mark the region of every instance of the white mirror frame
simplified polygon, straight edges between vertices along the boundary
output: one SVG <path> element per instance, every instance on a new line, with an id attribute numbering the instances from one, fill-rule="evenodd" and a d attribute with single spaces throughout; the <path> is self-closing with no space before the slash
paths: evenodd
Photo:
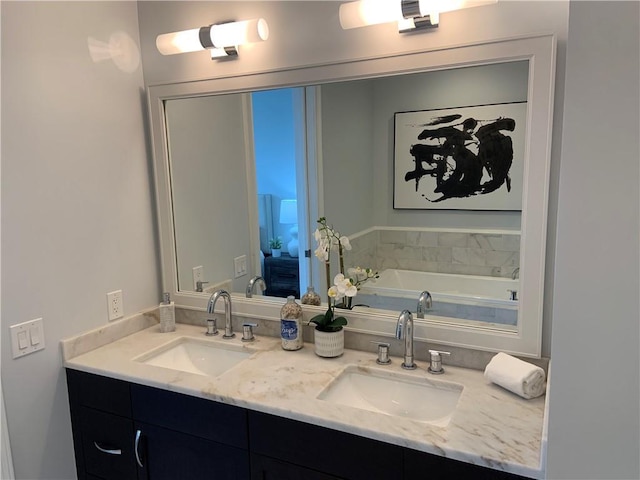
<path id="1" fill-rule="evenodd" d="M 556 38 L 551 33 L 537 36 L 521 37 L 483 43 L 344 62 L 197 81 L 148 87 L 148 102 L 151 122 L 160 241 L 163 290 L 170 292 L 178 307 L 205 310 L 209 298 L 201 293 L 178 290 L 178 279 L 164 107 L 164 100 L 228 93 L 239 93 L 256 90 L 320 84 L 335 81 L 446 69 L 529 59 L 528 105 L 521 230 L 520 278 L 518 317 L 518 328 L 516 332 L 489 327 L 446 322 L 430 317 L 415 321 L 415 339 L 488 351 L 501 351 L 531 357 L 540 357 L 542 340 L 543 304 L 548 196 L 555 70 Z M 397 314 L 378 310 L 374 312 L 348 312 L 348 330 L 390 337 L 394 336 Z M 251 318 L 279 320 L 282 302 L 264 297 L 248 299 L 242 295 L 233 294 L 233 314 Z M 304 305 L 306 320 L 325 309 Z"/>

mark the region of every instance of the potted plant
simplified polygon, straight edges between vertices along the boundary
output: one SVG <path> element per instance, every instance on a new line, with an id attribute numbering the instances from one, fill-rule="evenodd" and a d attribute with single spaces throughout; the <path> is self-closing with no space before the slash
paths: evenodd
<path id="1" fill-rule="evenodd" d="M 348 269 L 348 277 L 344 275 L 345 271 L 344 253 L 352 248 L 348 237 L 342 235 L 329 224 L 324 216 L 317 220 L 318 226 L 314 234 L 317 245 L 315 256 L 325 264 L 325 272 L 328 286 L 329 285 L 332 251 L 338 253 L 339 272 L 333 279 L 333 284 L 327 291 L 329 307 L 325 313 L 314 317 L 308 322 L 316 325 L 314 332 L 315 353 L 322 357 L 336 357 L 342 355 L 344 348 L 344 332 L 343 327 L 348 324 L 346 318 L 342 316 L 336 317 L 335 309 L 351 309 L 353 297 L 357 294 L 361 284 L 373 278 L 377 278 L 377 273 L 370 269 L 364 269 L 357 267 Z"/>
<path id="2" fill-rule="evenodd" d="M 282 240 L 280 236 L 270 239 L 269 244 L 270 244 L 271 252 L 273 257 L 281 257 Z"/>
<path id="3" fill-rule="evenodd" d="M 336 316 L 335 311 L 337 301 L 344 297 L 352 297 L 357 293 L 357 289 L 351 284 L 350 279 L 346 278 L 342 274 L 338 274 L 334 279 L 334 285 L 328 289 L 329 303 L 329 307 L 325 313 L 317 315 L 308 322 L 316 325 L 314 333 L 314 344 L 315 352 L 318 356 L 330 358 L 342 355 L 344 351 L 344 332 L 343 328 L 348 322 L 344 316 Z"/>

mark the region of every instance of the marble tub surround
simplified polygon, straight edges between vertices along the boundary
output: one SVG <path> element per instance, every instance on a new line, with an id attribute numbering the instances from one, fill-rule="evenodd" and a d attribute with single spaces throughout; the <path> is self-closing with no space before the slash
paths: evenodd
<path id="1" fill-rule="evenodd" d="M 519 267 L 520 255 L 520 232 L 501 231 L 441 229 L 405 229 L 398 227 L 375 227 L 366 231 L 357 233 L 350 238 L 353 249 L 347 254 L 347 264 L 365 266 L 381 271 L 388 268 L 472 275 L 511 277 L 515 269 Z"/>
<path id="2" fill-rule="evenodd" d="M 65 367 L 102 375 L 204 398 L 331 428 L 434 454 L 535 478 L 545 477 L 540 465 L 545 397 L 525 400 L 487 381 L 481 371 L 445 365 L 446 373 L 435 380 L 461 384 L 464 388 L 450 422 L 446 427 L 437 427 L 416 422 L 406 418 L 392 417 L 346 406 L 335 408 L 334 404 L 318 399 L 318 395 L 350 365 L 364 372 L 375 371 L 395 372 L 427 381 L 434 379 L 426 370 L 428 364 L 417 360 L 418 369 L 410 372 L 400 368 L 401 358 L 392 355 L 392 365 L 380 366 L 375 363 L 376 354 L 347 348 L 341 357 L 330 360 L 316 357 L 309 342 L 300 351 L 288 352 L 281 350 L 279 338 L 262 335 L 256 328 L 256 341 L 249 344 L 242 343 L 240 339 L 224 340 L 219 337 L 205 337 L 203 326 L 178 323 L 176 332 L 160 333 L 157 324 L 81 354 L 69 346 L 63 345 Z M 134 359 L 178 338 L 191 338 L 206 342 L 232 344 L 251 351 L 253 355 L 215 378 L 145 364 Z M 63 342 L 80 342 L 78 337 Z"/>

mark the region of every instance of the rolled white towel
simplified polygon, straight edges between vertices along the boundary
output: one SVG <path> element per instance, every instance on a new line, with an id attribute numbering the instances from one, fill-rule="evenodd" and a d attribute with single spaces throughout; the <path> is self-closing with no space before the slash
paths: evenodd
<path id="1" fill-rule="evenodd" d="M 500 386 L 527 399 L 535 398 L 543 394 L 546 389 L 546 377 L 544 369 L 501 352 L 495 355 L 491 360 L 485 369 L 484 374 L 487 379 Z"/>

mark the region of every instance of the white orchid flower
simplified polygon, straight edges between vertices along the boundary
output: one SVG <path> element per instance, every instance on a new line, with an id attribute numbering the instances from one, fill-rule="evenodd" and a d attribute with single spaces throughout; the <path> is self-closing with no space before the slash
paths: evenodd
<path id="1" fill-rule="evenodd" d="M 340 273 L 335 276 L 333 281 L 336 286 L 338 286 L 344 283 L 345 281 L 345 276 L 341 273 Z"/>
<path id="2" fill-rule="evenodd" d="M 322 234 L 319 229 L 316 229 L 314 233 L 314 237 L 317 242 L 320 242 L 322 238 Z"/>
<path id="3" fill-rule="evenodd" d="M 320 260 L 326 262 L 329 258 L 329 254 L 327 249 L 325 245 L 321 244 L 320 244 L 314 252 L 315 256 Z"/>
<path id="4" fill-rule="evenodd" d="M 350 282 L 348 282 L 348 285 L 344 292 L 344 294 L 348 297 L 355 297 L 358 293 L 358 288 Z"/>
<path id="5" fill-rule="evenodd" d="M 361 268 L 362 267 L 355 267 L 353 268 L 349 268 L 348 271 L 349 275 L 355 278 L 356 281 L 360 281 L 362 279 L 367 278 L 367 272 L 366 270 Z"/>
<path id="6" fill-rule="evenodd" d="M 352 248 L 349 240 L 348 237 L 344 236 L 341 236 L 339 242 L 340 240 L 341 245 L 347 250 L 351 250 Z"/>
<path id="7" fill-rule="evenodd" d="M 340 292 L 339 288 L 336 285 L 332 285 L 328 290 L 328 296 L 336 301 L 340 300 L 341 299 L 345 296 L 344 293 Z"/>

